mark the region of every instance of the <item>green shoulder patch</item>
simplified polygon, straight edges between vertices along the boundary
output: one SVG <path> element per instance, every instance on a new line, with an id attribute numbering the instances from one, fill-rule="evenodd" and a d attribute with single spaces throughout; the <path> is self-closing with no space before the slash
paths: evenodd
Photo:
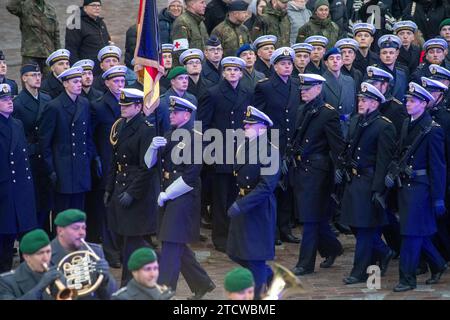
<path id="1" fill-rule="evenodd" d="M 392 121 L 386 117 L 385 116 L 381 116 L 382 119 L 389 123 L 392 123 Z"/>

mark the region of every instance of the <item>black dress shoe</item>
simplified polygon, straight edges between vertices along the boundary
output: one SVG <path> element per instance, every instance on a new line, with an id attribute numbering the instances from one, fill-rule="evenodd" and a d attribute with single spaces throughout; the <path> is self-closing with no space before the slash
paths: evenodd
<path id="1" fill-rule="evenodd" d="M 403 292 L 411 290 L 414 290 L 416 288 L 415 286 L 407 285 L 400 283 L 395 287 L 394 287 L 393 291 L 396 292 Z"/>
<path id="2" fill-rule="evenodd" d="M 447 269 L 448 268 L 447 264 L 445 264 L 444 268 L 440 271 L 436 273 L 432 274 L 430 279 L 426 280 L 426 284 L 428 284 L 429 285 L 438 283 L 440 279 L 443 274 Z"/>
<path id="3" fill-rule="evenodd" d="M 300 243 L 300 239 L 296 237 L 291 234 L 286 234 L 288 235 L 281 235 L 280 237 L 281 241 L 289 243 Z"/>
<path id="4" fill-rule="evenodd" d="M 334 226 L 340 233 L 347 235 L 351 235 L 353 234 L 352 230 L 348 226 L 341 224 L 335 221 Z"/>
<path id="5" fill-rule="evenodd" d="M 428 272 L 428 267 L 425 263 L 425 265 L 420 265 L 416 270 L 416 275 L 420 275 L 425 274 Z"/>
<path id="6" fill-rule="evenodd" d="M 205 294 L 206 295 L 209 292 L 213 291 L 216 287 L 216 285 L 212 282 L 211 282 L 208 287 L 202 289 L 202 290 L 195 292 L 196 293 L 192 296 L 187 299 L 189 300 L 201 300 Z"/>
<path id="7" fill-rule="evenodd" d="M 291 271 L 297 276 L 304 275 L 313 273 L 313 270 L 308 270 L 303 267 L 299 267 L 297 266 Z"/>
<path id="8" fill-rule="evenodd" d="M 320 268 L 330 268 L 334 263 L 335 259 L 339 256 L 343 254 L 343 249 L 339 254 L 335 255 L 332 255 L 325 258 L 325 260 L 320 263 Z"/>
<path id="9" fill-rule="evenodd" d="M 284 243 L 279 239 L 275 240 L 275 246 L 280 246 Z"/>
<path id="10" fill-rule="evenodd" d="M 386 274 L 390 260 L 394 257 L 395 253 L 393 250 L 390 250 L 386 256 L 384 256 L 381 260 L 380 264 L 381 276 L 383 276 Z"/>
<path id="11" fill-rule="evenodd" d="M 357 278 L 353 276 L 350 276 L 343 279 L 344 284 L 349 285 L 358 283 L 362 283 L 366 282 L 366 280 Z"/>

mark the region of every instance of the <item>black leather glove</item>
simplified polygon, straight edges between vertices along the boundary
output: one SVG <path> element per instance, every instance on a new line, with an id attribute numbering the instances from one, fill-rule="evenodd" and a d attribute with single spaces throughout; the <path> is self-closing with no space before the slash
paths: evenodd
<path id="1" fill-rule="evenodd" d="M 104 206 L 107 207 L 109 203 L 111 198 L 111 194 L 107 191 L 104 193 L 103 200 Z"/>
<path id="2" fill-rule="evenodd" d="M 96 174 L 98 178 L 101 178 L 103 175 L 102 165 L 101 160 L 99 156 L 96 156 L 94 160 L 95 162 Z"/>
<path id="3" fill-rule="evenodd" d="M 390 189 L 390 188 L 394 187 L 395 183 L 394 178 L 391 173 L 390 175 L 390 173 L 386 175 L 385 180 L 385 186 Z"/>
<path id="4" fill-rule="evenodd" d="M 38 283 L 35 288 L 39 290 L 44 290 L 49 286 L 53 284 L 55 280 L 60 278 L 62 277 L 62 273 L 58 270 L 57 271 L 57 266 L 51 266 L 48 271 L 44 273 L 41 279 Z"/>
<path id="5" fill-rule="evenodd" d="M 119 200 L 119 203 L 125 208 L 129 207 L 133 201 L 133 197 L 129 194 L 127 192 L 123 192 L 118 196 Z"/>
<path id="6" fill-rule="evenodd" d="M 241 212 L 241 211 L 239 207 L 235 201 L 230 207 L 227 212 L 228 217 L 232 218 L 233 217 L 238 216 Z"/>
<path id="7" fill-rule="evenodd" d="M 56 172 L 52 172 L 49 177 L 50 181 L 51 184 L 53 188 L 55 188 L 57 183 L 57 176 Z"/>
<path id="8" fill-rule="evenodd" d="M 343 180 L 343 173 L 341 169 L 336 169 L 335 172 L 335 183 L 337 184 L 341 184 Z"/>
<path id="9" fill-rule="evenodd" d="M 444 201 L 440 200 L 441 201 L 435 201 L 433 207 L 433 213 L 434 213 L 436 217 L 441 217 L 445 214 L 446 210 L 445 206 Z"/>
<path id="10" fill-rule="evenodd" d="M 372 197 L 372 201 L 373 201 L 375 206 L 377 206 L 380 210 L 384 210 L 386 209 L 386 205 L 384 197 L 378 192 L 375 192 Z"/>

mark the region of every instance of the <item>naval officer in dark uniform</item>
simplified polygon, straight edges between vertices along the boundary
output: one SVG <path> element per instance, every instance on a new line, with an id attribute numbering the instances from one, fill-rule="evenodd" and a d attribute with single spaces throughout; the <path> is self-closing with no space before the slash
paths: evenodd
<path id="1" fill-rule="evenodd" d="M 159 222 L 159 230 L 158 237 L 162 243 L 160 258 L 160 276 L 158 282 L 176 291 L 180 271 L 194 294 L 193 299 L 201 299 L 206 293 L 211 291 L 216 287 L 206 272 L 197 261 L 193 252 L 187 244 L 198 240 L 200 233 L 200 203 L 201 187 L 200 174 L 203 162 L 197 162 L 195 144 L 202 144 L 202 133 L 194 129 L 190 120 L 191 114 L 197 107 L 187 100 L 176 96 L 170 96 L 170 119 L 172 130 L 166 133 L 165 137 L 155 137 L 147 151 L 144 158 L 148 168 L 155 168 L 158 149 L 161 148 L 162 166 L 163 170 L 162 174 L 163 178 L 161 192 L 158 198 L 158 204 L 162 209 Z"/>
<path id="2" fill-rule="evenodd" d="M 110 69 L 110 68 L 119 64 L 121 57 L 122 53 L 121 49 L 116 46 L 110 45 L 101 49 L 98 54 L 97 57 L 100 64 L 100 67 L 103 73 Z M 94 88 L 102 92 L 106 92 L 108 88 L 105 85 L 103 77 L 95 77 L 93 84 L 93 88 Z"/>
<path id="3" fill-rule="evenodd" d="M 64 71 L 70 68 L 70 61 L 69 63 L 70 56 L 70 52 L 65 49 L 59 49 L 51 54 L 46 61 L 47 66 L 49 66 L 52 72 L 45 78 L 43 82 L 41 87 L 41 91 L 49 95 L 53 99 L 60 95 L 64 91 L 64 87 L 61 81 L 58 77 Z"/>
<path id="4" fill-rule="evenodd" d="M 92 103 L 94 101 L 98 99 L 102 96 L 102 92 L 92 87 L 94 79 L 93 71 L 95 64 L 93 60 L 87 59 L 83 59 L 85 60 L 80 60 L 75 63 L 72 67 L 83 67 L 82 82 L 82 86 L 83 90 L 81 95 L 86 98 Z"/>
<path id="5" fill-rule="evenodd" d="M 251 271 L 255 280 L 255 298 L 259 299 L 263 293 L 264 287 L 272 275 L 271 270 L 266 263 L 267 260 L 273 260 L 275 255 L 274 247 L 276 220 L 276 202 L 274 191 L 278 183 L 280 162 L 278 148 L 269 141 L 267 129 L 273 126 L 272 120 L 264 113 L 249 105 L 244 122 L 246 140 L 239 147 L 236 154 L 236 163 L 234 167 L 234 172 L 239 189 L 239 194 L 236 200 L 227 211 L 230 218 L 230 225 L 227 246 L 227 253 L 232 260 Z M 265 149 L 265 153 L 260 152 Z"/>
<path id="6" fill-rule="evenodd" d="M 275 45 L 277 42 L 277 37 L 273 35 L 264 35 L 257 38 L 253 43 L 253 47 L 256 51 L 257 57 L 254 67 L 256 70 L 264 74 L 267 78 L 271 76 L 274 72 L 273 67 L 270 63 L 270 59 L 275 49 Z"/>
<path id="7" fill-rule="evenodd" d="M 374 37 L 376 30 L 375 25 L 368 23 L 356 23 L 353 27 L 353 38 L 357 41 L 359 45 L 359 49 L 356 53 L 356 57 L 352 65 L 364 75 L 367 67 L 376 64 L 380 62 L 379 56 L 377 54 L 370 50 Z"/>

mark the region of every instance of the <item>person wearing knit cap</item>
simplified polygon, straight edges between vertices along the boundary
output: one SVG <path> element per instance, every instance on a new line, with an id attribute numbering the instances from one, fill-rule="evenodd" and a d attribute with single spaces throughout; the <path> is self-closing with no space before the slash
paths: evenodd
<path id="1" fill-rule="evenodd" d="M 81 250 L 93 250 L 100 259 L 95 261 L 95 269 L 98 274 L 103 274 L 104 278 L 100 286 L 92 296 L 86 298 L 88 299 L 101 299 L 103 300 L 110 299 L 111 294 L 116 290 L 116 284 L 114 278 L 109 270 L 109 266 L 104 257 L 104 253 L 102 248 L 100 245 L 92 243 L 87 243 L 89 247 L 88 249 L 85 244 L 86 232 L 86 213 L 77 209 L 68 209 L 57 214 L 54 223 L 56 227 L 56 237 L 51 242 L 52 253 L 51 262 L 52 265 L 57 265 L 67 254 Z"/>
<path id="2" fill-rule="evenodd" d="M 359 46 L 353 66 L 358 70 L 364 75 L 368 66 L 381 63 L 377 53 L 370 50 L 372 44 L 374 40 L 376 29 L 374 25 L 369 23 L 357 23 L 353 25 L 352 31 L 353 33 L 353 38 L 357 41 Z"/>
<path id="3" fill-rule="evenodd" d="M 317 0 L 315 2 L 313 14 L 308 22 L 299 29 L 296 41 L 298 43 L 302 42 L 306 42 L 305 39 L 311 36 L 316 35 L 322 35 L 328 37 L 327 50 L 333 47 L 338 39 L 342 36 L 338 26 L 335 22 L 331 20 L 330 11 L 330 5 L 328 0 Z"/>
<path id="4" fill-rule="evenodd" d="M 407 20 L 405 21 L 399 21 L 395 23 L 393 27 L 394 33 L 396 35 L 400 38 L 402 43 L 397 61 L 400 64 L 404 66 L 409 70 L 409 74 L 412 74 L 416 69 L 420 62 L 420 54 L 421 50 L 420 47 L 413 43 L 415 39 L 415 34 L 417 30 L 417 26 L 414 21 Z"/>
<path id="5" fill-rule="evenodd" d="M 93 71 L 95 64 L 93 60 L 88 59 L 84 59 L 76 62 L 72 67 L 77 67 L 79 66 L 83 68 L 82 81 L 82 92 L 81 96 L 87 98 L 91 103 L 99 99 L 103 94 L 98 90 L 92 87 L 93 82 L 94 78 Z"/>
<path id="6" fill-rule="evenodd" d="M 278 40 L 277 36 L 271 35 L 264 35 L 257 38 L 253 43 L 253 47 L 256 51 L 257 57 L 255 64 L 255 69 L 260 72 L 264 73 L 266 77 L 270 77 L 273 73 L 273 67 L 270 63 L 270 59 L 272 54 L 275 49 L 275 46 Z"/>
<path id="7" fill-rule="evenodd" d="M 224 57 L 233 56 L 238 48 L 246 43 L 250 43 L 251 39 L 250 32 L 244 24 L 248 17 L 247 9 L 248 3 L 243 0 L 235 0 L 230 3 L 229 7 L 229 11 L 224 21 L 220 23 L 212 30 L 211 35 L 216 35 L 220 40 L 222 44 Z"/>
<path id="8" fill-rule="evenodd" d="M 359 88 L 360 85 L 363 79 L 363 74 L 358 70 L 354 66 L 354 62 L 359 48 L 359 44 L 356 40 L 349 38 L 343 38 L 336 42 L 336 47 L 340 49 L 342 54 L 343 66 L 341 70 L 344 75 L 351 76 L 355 82 L 355 88 Z"/>
<path id="9" fill-rule="evenodd" d="M 409 150 L 407 163 L 408 169 L 407 174 L 402 171 L 398 180 L 395 173 L 388 172 L 385 178 L 385 184 L 389 187 L 397 185 L 396 180 L 408 188 L 397 188 L 397 194 L 402 241 L 401 246 L 399 268 L 399 282 L 394 288 L 394 292 L 402 292 L 415 289 L 417 285 L 416 274 L 421 254 L 426 251 L 426 260 L 430 267 L 431 277 L 424 282 L 428 285 L 438 283 L 440 278 L 447 268 L 447 263 L 433 243 L 434 236 L 437 231 L 437 221 L 444 216 L 446 211 L 445 204 L 446 185 L 445 140 L 443 128 L 434 121 L 426 108 L 429 103 L 434 103 L 433 95 L 416 83 L 410 81 L 408 91 L 406 95 L 406 105 L 410 120 L 408 124 L 408 130 L 402 131 L 403 150 Z M 433 183 L 424 185 L 419 181 L 426 178 L 433 179 Z"/>
<path id="10" fill-rule="evenodd" d="M 18 91 L 17 83 L 14 80 L 6 78 L 7 70 L 7 65 L 5 56 L 2 50 L 0 50 L 0 84 L 6 83 L 7 84 L 11 87 L 12 95 L 17 97 Z"/>
<path id="11" fill-rule="evenodd" d="M 447 41 L 441 38 L 434 38 L 425 42 L 423 46 L 425 53 L 424 62 L 420 64 L 411 76 L 411 80 L 417 83 L 421 83 L 421 77 L 430 77 L 431 75 L 429 67 L 432 64 L 438 65 L 447 69 L 450 70 L 450 61 L 446 61 L 446 53 L 448 49 L 448 45 Z"/>
<path id="12" fill-rule="evenodd" d="M 112 295 L 112 300 L 170 300 L 175 294 L 175 292 L 164 286 L 159 286 L 157 283 L 159 275 L 159 266 L 156 253 L 150 248 L 143 247 L 134 251 L 128 261 L 128 268 L 132 273 L 133 278 L 128 282 L 126 286 L 120 289 Z"/>
<path id="13" fill-rule="evenodd" d="M 375 257 L 381 257 L 380 265 L 381 275 L 385 275 L 393 253 L 382 240 L 378 230 L 388 222 L 384 211 L 386 206 L 384 196 L 386 187 L 383 182 L 388 166 L 392 160 L 395 149 L 396 135 L 395 128 L 391 121 L 380 114 L 379 109 L 380 105 L 385 102 L 385 97 L 376 87 L 367 82 L 363 82 L 358 93 L 358 114 L 351 119 L 348 141 L 356 141 L 350 150 L 355 150 L 345 161 L 352 161 L 351 168 L 345 168 L 341 162 L 335 172 L 335 180 L 338 184 L 342 183 L 344 175 L 348 175 L 352 178 L 344 186 L 342 205 L 341 223 L 349 226 L 356 231 L 356 244 L 352 270 L 349 275 L 343 279 L 344 284 L 348 285 L 367 281 L 367 268 Z M 361 121 L 364 129 L 355 130 L 355 124 Z M 374 158 L 368 159 L 366 154 L 375 154 Z"/>
<path id="14" fill-rule="evenodd" d="M 243 85 L 253 90 L 255 87 L 258 81 L 265 78 L 265 74 L 255 69 L 256 57 L 255 49 L 252 44 L 246 43 L 239 48 L 236 53 L 236 56 L 242 59 L 246 62 L 246 66 L 243 72 L 243 77 L 241 81 Z"/>
<path id="15" fill-rule="evenodd" d="M 397 63 L 397 58 L 399 54 L 399 50 L 402 45 L 401 40 L 398 36 L 388 34 L 380 37 L 378 41 L 380 63 L 375 65 L 387 71 L 393 75 L 393 78 L 390 83 L 390 88 L 389 92 L 392 96 L 401 101 L 403 99 L 408 86 L 408 78 L 407 71 L 403 67 L 399 67 Z"/>
<path id="16" fill-rule="evenodd" d="M 440 36 L 447 41 L 448 47 L 450 47 L 450 18 L 446 18 L 448 19 L 445 19 L 441 22 L 439 27 L 440 31 Z M 450 50 L 447 54 L 446 59 L 447 62 L 450 63 Z"/>
<path id="17" fill-rule="evenodd" d="M 40 229 L 36 229 L 26 233 L 22 238 L 19 245 L 19 250 L 23 258 L 23 263 L 22 261 L 16 270 L 0 274 L 0 300 L 54 300 L 55 298 L 47 293 L 46 289 L 50 288 L 54 289 L 53 285 L 55 280 L 63 278 L 63 274 L 54 267 L 50 267 L 52 251 L 49 238 L 45 231 Z"/>
<path id="18" fill-rule="evenodd" d="M 46 77 L 42 83 L 41 88 L 42 92 L 52 97 L 53 99 L 60 95 L 64 91 L 64 87 L 59 79 L 58 81 L 58 76 L 64 71 L 70 68 L 70 63 L 69 61 L 71 53 L 65 49 L 60 49 L 50 54 L 46 61 L 46 65 L 50 67 L 51 73 Z"/>
<path id="19" fill-rule="evenodd" d="M 223 49 L 221 41 L 217 36 L 212 34 L 206 43 L 204 53 L 205 59 L 202 65 L 202 70 L 201 75 L 203 78 L 208 80 L 215 84 L 217 84 L 221 78 L 220 71 L 220 63 L 222 59 L 223 55 Z"/>
<path id="20" fill-rule="evenodd" d="M 228 300 L 253 300 L 255 294 L 254 289 L 255 283 L 254 278 L 250 270 L 246 268 L 241 267 L 237 267 L 230 271 L 225 275 L 224 282 L 225 295 Z"/>
<path id="21" fill-rule="evenodd" d="M 334 47 L 329 49 L 324 56 L 324 62 L 328 70 L 322 74 L 326 81 L 323 87 L 322 93 L 325 102 L 335 107 L 335 109 L 339 112 L 341 128 L 344 136 L 347 136 L 349 125 L 350 116 L 351 116 L 355 109 L 355 81 L 349 76 L 345 75 L 341 72 L 343 64 L 342 54 L 339 48 Z"/>

